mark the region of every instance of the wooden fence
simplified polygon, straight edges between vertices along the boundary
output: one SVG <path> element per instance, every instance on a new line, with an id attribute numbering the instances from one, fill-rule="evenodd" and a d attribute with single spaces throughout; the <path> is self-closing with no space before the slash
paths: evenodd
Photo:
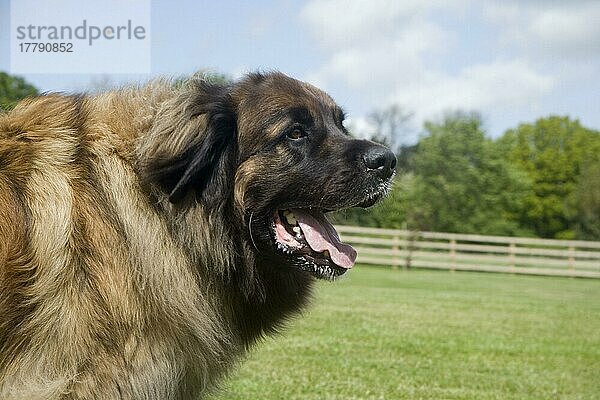
<path id="1" fill-rule="evenodd" d="M 335 226 L 343 241 L 353 245 L 359 254 L 356 262 L 406 268 L 424 268 L 477 271 L 593 278 L 600 278 L 600 242 L 475 235 L 432 232 L 415 232 L 400 230 L 356 227 L 352 226 Z"/>

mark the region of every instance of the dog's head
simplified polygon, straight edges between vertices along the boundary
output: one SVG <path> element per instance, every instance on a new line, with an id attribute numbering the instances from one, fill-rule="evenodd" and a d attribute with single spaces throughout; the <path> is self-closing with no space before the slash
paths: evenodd
<path id="1" fill-rule="evenodd" d="M 348 245 L 343 243 L 324 214 L 352 206 L 369 207 L 385 195 L 390 187 L 396 161 L 392 151 L 370 141 L 351 138 L 343 124 L 344 113 L 328 95 L 315 87 L 278 73 L 263 74 L 251 74 L 236 84 L 221 86 L 200 81 L 189 87 L 183 96 L 172 101 L 183 103 L 179 110 L 185 117 L 174 127 L 161 127 L 161 121 L 173 122 L 172 116 L 159 114 L 154 140 L 166 131 L 163 144 L 147 150 L 149 177 L 157 182 L 173 203 L 188 202 L 201 205 L 208 212 L 226 212 L 235 217 L 242 236 L 255 250 L 257 257 L 283 268 L 287 267 L 304 270 L 319 278 L 331 279 L 344 273 L 353 265 L 357 253 Z M 172 107 L 163 113 L 173 113 Z"/>

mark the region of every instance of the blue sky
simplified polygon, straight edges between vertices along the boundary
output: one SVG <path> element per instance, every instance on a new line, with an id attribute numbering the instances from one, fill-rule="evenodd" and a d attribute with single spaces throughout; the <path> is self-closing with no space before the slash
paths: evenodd
<path id="1" fill-rule="evenodd" d="M 367 116 L 373 110 L 397 103 L 414 114 L 405 142 L 415 141 L 425 119 L 437 119 L 445 112 L 459 109 L 480 111 L 490 135 L 497 136 L 507 129 L 549 114 L 568 115 L 593 128 L 600 127 L 600 1 L 508 0 L 420 0 L 219 1 L 156 1 L 151 2 L 151 73 L 134 75 L 112 74 L 26 74 L 25 78 L 44 91 L 81 91 L 100 86 L 143 81 L 158 75 L 181 75 L 208 68 L 237 78 L 247 71 L 277 69 L 297 78 L 307 80 L 328 91 L 347 111 L 355 128 L 367 132 L 370 128 Z M 0 70 L 9 71 L 9 0 L 0 0 Z M 48 7 L 51 2 L 40 0 L 40 7 Z M 77 14 L 78 10 L 69 8 L 63 12 Z"/>

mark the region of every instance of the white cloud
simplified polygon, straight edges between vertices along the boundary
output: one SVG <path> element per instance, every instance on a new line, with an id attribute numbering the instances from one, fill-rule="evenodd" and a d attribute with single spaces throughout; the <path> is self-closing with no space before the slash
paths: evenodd
<path id="1" fill-rule="evenodd" d="M 352 1 L 334 0 L 310 1 L 303 10 L 301 16 L 317 42 L 329 56 L 324 64 L 304 78 L 316 85 L 326 87 L 333 82 L 343 83 L 360 92 L 361 96 L 375 107 L 385 106 L 384 102 L 404 80 L 410 80 L 419 75 L 425 70 L 423 63 L 426 53 L 443 52 L 452 45 L 454 36 L 426 18 L 429 11 L 463 3 L 463 1 L 422 1 L 358 0 Z"/>
<path id="2" fill-rule="evenodd" d="M 600 56 L 600 2 L 594 1 L 576 1 L 572 0 L 567 2 L 539 1 L 528 1 L 524 2 L 506 1 L 501 3 L 489 1 L 484 3 L 484 16 L 499 26 L 504 43 L 519 46 L 528 52 L 536 56 L 555 58 L 559 56 L 582 57 L 586 58 Z"/>
<path id="3" fill-rule="evenodd" d="M 352 43 L 360 45 L 371 41 L 373 33 L 386 35 L 393 31 L 398 20 L 404 13 L 413 11 L 416 7 L 411 3 L 419 3 L 410 1 L 362 0 L 351 1 L 333 0 L 324 0 L 320 1 L 309 1 L 302 11 L 301 16 L 311 27 L 320 44 L 327 47 L 335 47 Z"/>
<path id="4" fill-rule="evenodd" d="M 376 128 L 372 122 L 367 118 L 363 116 L 358 117 L 350 117 L 343 123 L 348 129 L 349 131 L 358 136 L 364 138 L 371 138 L 375 134 Z"/>
<path id="5" fill-rule="evenodd" d="M 559 88 L 590 76 L 590 63 L 581 62 L 582 58 L 593 59 L 600 51 L 600 1 L 509 0 L 501 2 L 489 0 L 478 1 L 394 0 L 324 0 L 308 2 L 300 16 L 326 57 L 325 62 L 305 78 L 321 87 L 345 86 L 371 110 L 396 103 L 415 114 L 414 123 L 419 127 L 424 119 L 434 118 L 444 111 L 461 109 L 482 111 L 484 116 L 531 115 L 541 112 L 543 103 Z M 371 129 L 363 116 L 354 116 L 356 128 Z M 465 42 L 481 46 L 482 56 L 466 46 Z M 488 34 L 479 44 L 477 34 Z"/>
<path id="6" fill-rule="evenodd" d="M 526 62 L 519 60 L 505 62 L 497 62 L 486 64 L 473 65 L 463 69 L 459 74 L 454 76 L 435 72 L 430 73 L 422 80 L 399 90 L 390 101 L 405 105 L 410 109 L 416 110 L 416 117 L 421 120 L 428 118 L 445 111 L 459 109 L 474 110 L 511 108 L 523 106 L 531 107 L 553 88 L 554 80 L 551 76 L 541 74 L 535 71 Z"/>
<path id="7" fill-rule="evenodd" d="M 320 44 L 329 48 L 351 44 L 355 46 L 370 45 L 376 38 L 393 36 L 402 23 L 414 18 L 425 15 L 434 9 L 445 9 L 460 8 L 469 1 L 465 0 L 328 0 L 313 0 L 308 2 L 301 12 L 301 18 L 309 25 Z"/>
<path id="8" fill-rule="evenodd" d="M 405 77 L 410 77 L 420 74 L 423 70 L 423 58 L 427 52 L 442 50 L 438 48 L 450 35 L 444 32 L 437 26 L 425 20 L 410 21 L 403 27 L 398 27 L 393 35 L 377 37 L 369 45 L 359 46 L 355 44 L 341 47 L 333 53 L 326 63 L 308 78 L 320 83 L 338 79 L 342 79 L 348 84 L 355 88 L 368 86 L 372 91 L 391 90 L 390 82 L 397 82 Z"/>
<path id="9" fill-rule="evenodd" d="M 540 44 L 554 47 L 559 51 L 565 51 L 571 53 L 581 54 L 587 56 L 590 51 L 600 51 L 600 3 L 595 3 L 585 7 L 573 9 L 562 9 L 558 8 L 545 11 L 539 14 L 532 22 L 528 30 L 539 40 Z"/>

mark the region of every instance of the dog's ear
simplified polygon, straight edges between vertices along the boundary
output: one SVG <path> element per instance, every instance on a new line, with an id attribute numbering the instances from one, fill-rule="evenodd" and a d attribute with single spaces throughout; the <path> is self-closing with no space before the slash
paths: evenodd
<path id="1" fill-rule="evenodd" d="M 139 156 L 145 160 L 143 170 L 146 178 L 154 182 L 169 195 L 169 199 L 173 204 L 179 201 L 193 190 L 206 205 L 211 207 L 221 203 L 232 181 L 233 163 L 235 159 L 236 116 L 229 93 L 230 87 L 198 80 L 189 83 L 183 87 L 180 95 L 166 102 L 156 116 L 156 120 L 147 137 L 148 143 L 141 143 L 138 148 Z"/>

